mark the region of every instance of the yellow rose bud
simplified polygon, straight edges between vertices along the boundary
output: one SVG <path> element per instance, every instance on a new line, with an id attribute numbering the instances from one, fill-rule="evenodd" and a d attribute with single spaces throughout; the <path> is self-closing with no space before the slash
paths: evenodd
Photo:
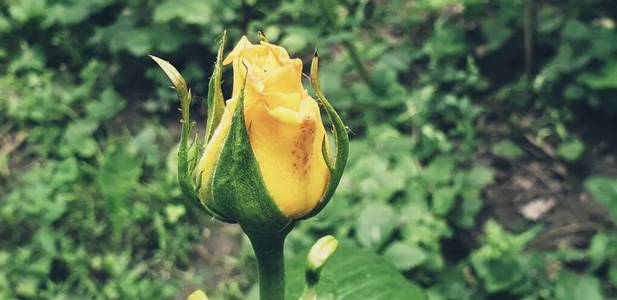
<path id="1" fill-rule="evenodd" d="M 287 216 L 294 219 L 304 216 L 314 208 L 322 198 L 328 182 L 329 170 L 322 154 L 322 146 L 326 132 L 322 122 L 317 102 L 310 97 L 302 85 L 302 60 L 292 59 L 284 48 L 263 41 L 259 44 L 251 44 L 245 36 L 240 41 L 222 64 L 232 64 L 234 77 L 232 98 L 228 100 L 221 120 L 208 144 L 196 169 L 202 183 L 209 181 L 222 148 L 231 126 L 233 113 L 238 105 L 240 95 L 244 89 L 244 119 L 251 147 L 267 190 L 279 209 Z M 209 199 L 210 185 L 202 184 L 199 192 L 202 198 Z"/>
<path id="2" fill-rule="evenodd" d="M 190 115 L 191 93 L 178 71 L 166 61 L 152 56 L 173 83 L 181 102 L 182 128 L 178 159 L 178 178 L 183 192 L 192 201 L 199 201 L 206 212 L 219 220 L 238 223 L 255 237 L 257 233 L 283 233 L 291 229 L 294 220 L 311 217 L 319 212 L 331 198 L 339 182 L 346 164 L 348 152 L 348 138 L 346 129 L 340 118 L 319 88 L 317 54 L 313 57 L 309 79 L 320 102 L 332 122 L 335 147 L 331 158 L 327 134 L 322 122 L 318 103 L 307 93 L 302 84 L 302 63 L 300 59 L 291 59 L 284 48 L 271 44 L 263 36 L 260 44 L 252 44 L 244 36 L 228 56 L 223 61 L 224 33 L 209 86 L 208 99 L 208 118 L 204 138 L 205 146 L 201 151 L 201 159 L 190 155 L 198 143 L 190 138 L 193 127 L 189 120 Z M 233 65 L 234 79 L 232 97 L 225 103 L 220 85 L 223 65 Z"/>

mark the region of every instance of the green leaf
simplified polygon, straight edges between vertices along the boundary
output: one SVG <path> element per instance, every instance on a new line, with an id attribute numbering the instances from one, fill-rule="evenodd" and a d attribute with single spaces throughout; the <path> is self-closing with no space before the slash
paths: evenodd
<path id="1" fill-rule="evenodd" d="M 503 140 L 493 145 L 492 150 L 493 154 L 500 157 L 507 159 L 516 159 L 522 157 L 524 153 L 520 147 L 509 140 Z"/>
<path id="2" fill-rule="evenodd" d="M 600 283 L 598 279 L 587 275 L 579 275 L 566 271 L 561 273 L 557 281 L 555 292 L 555 300 L 577 300 L 581 299 L 590 300 L 600 300 L 604 299 L 600 286 Z"/>
<path id="3" fill-rule="evenodd" d="M 36 234 L 34 238 L 37 242 L 40 248 L 47 254 L 51 256 L 55 255 L 57 252 L 56 241 L 56 237 L 52 231 L 46 228 L 41 228 Z"/>
<path id="4" fill-rule="evenodd" d="M 480 189 L 494 182 L 494 173 L 493 169 L 487 167 L 479 166 L 475 166 L 466 174 L 465 181 L 465 186 L 468 187 L 470 186 L 474 188 Z"/>
<path id="5" fill-rule="evenodd" d="M 580 78 L 588 87 L 595 90 L 608 89 L 612 89 L 617 88 L 617 62 L 614 61 L 607 64 L 603 67 L 601 71 L 595 74 L 591 74 L 587 73 L 582 75 Z"/>
<path id="6" fill-rule="evenodd" d="M 456 199 L 457 187 L 447 186 L 438 189 L 433 192 L 433 197 L 432 208 L 435 214 L 442 216 L 447 214 L 452 208 Z"/>
<path id="7" fill-rule="evenodd" d="M 356 224 L 356 235 L 360 244 L 371 249 L 378 249 L 390 236 L 396 226 L 397 218 L 393 208 L 384 204 L 377 203 L 368 205 L 359 215 Z"/>
<path id="8" fill-rule="evenodd" d="M 488 292 L 493 293 L 511 288 L 525 280 L 524 271 L 521 265 L 516 258 L 512 256 L 493 257 L 482 255 L 479 251 L 471 256 L 471 261 L 475 271 L 479 277 L 483 280 L 484 286 Z"/>
<path id="9" fill-rule="evenodd" d="M 138 181 L 141 174 L 141 162 L 135 156 L 128 152 L 125 146 L 119 145 L 114 147 L 111 151 L 106 154 L 98 170 L 96 181 L 104 197 L 108 200 L 120 200 L 125 201 L 131 198 L 131 196 L 138 184 Z"/>
<path id="10" fill-rule="evenodd" d="M 302 27 L 289 27 L 285 29 L 286 33 L 280 42 L 281 46 L 285 47 L 290 52 L 299 52 L 304 49 L 310 44 L 308 43 L 314 41 L 318 38 L 315 31 L 308 28 Z"/>
<path id="11" fill-rule="evenodd" d="M 483 204 L 481 200 L 477 198 L 473 198 L 467 199 L 466 198 L 458 203 L 461 203 L 459 212 L 455 220 L 458 225 L 464 229 L 468 229 L 472 228 L 475 224 L 475 218 L 477 214 L 481 209 Z"/>
<path id="12" fill-rule="evenodd" d="M 89 118 L 95 120 L 103 120 L 111 118 L 124 109 L 126 103 L 116 91 L 111 87 L 109 87 L 101 93 L 99 101 L 94 101 L 87 103 L 85 108 Z"/>
<path id="13" fill-rule="evenodd" d="M 15 2 L 8 6 L 8 11 L 10 16 L 17 21 L 24 23 L 30 19 L 41 16 L 45 15 L 46 3 L 45 1 L 29 0 L 25 0 L 23 1 Z"/>
<path id="14" fill-rule="evenodd" d="M 154 22 L 159 23 L 166 23 L 174 19 L 178 19 L 187 24 L 205 25 L 211 22 L 212 8 L 212 3 L 208 1 L 178 0 L 168 0 L 157 6 L 156 10 L 154 12 Z"/>
<path id="15" fill-rule="evenodd" d="M 104 204 L 103 206 L 109 216 L 114 234 L 114 238 L 118 238 L 121 230 L 131 220 L 130 215 L 130 210 L 132 197 L 139 184 L 139 178 L 142 172 L 141 161 L 133 155 L 122 144 L 114 147 L 105 156 L 98 170 L 96 178 L 96 182 L 102 193 Z"/>
<path id="16" fill-rule="evenodd" d="M 431 185 L 436 184 L 444 183 L 449 181 L 452 177 L 455 166 L 455 162 L 453 157 L 448 155 L 443 155 L 434 159 L 422 173 L 424 179 Z"/>
<path id="17" fill-rule="evenodd" d="M 567 161 L 573 162 L 579 159 L 585 150 L 585 146 L 580 139 L 573 139 L 560 144 L 558 149 L 558 153 L 560 157 Z"/>
<path id="18" fill-rule="evenodd" d="M 15 293 L 20 296 L 28 298 L 34 298 L 37 294 L 37 292 L 39 289 L 40 282 L 39 279 L 32 277 L 21 277 L 19 282 L 15 287 Z"/>
<path id="19" fill-rule="evenodd" d="M 398 271 L 376 254 L 361 250 L 349 243 L 342 242 L 335 253 L 331 256 L 321 273 L 320 281 L 316 286 L 317 299 L 346 300 L 377 300 L 408 299 L 419 300 L 426 299 L 423 290 L 405 278 Z M 298 299 L 303 291 L 304 279 L 305 255 L 299 255 L 287 261 L 286 280 L 286 299 Z"/>
<path id="20" fill-rule="evenodd" d="M 153 42 L 154 36 L 150 30 L 141 28 L 137 28 L 120 34 L 120 35 L 129 40 L 124 45 L 131 54 L 135 56 L 142 56 L 147 54 L 153 48 L 154 40 Z"/>
<path id="21" fill-rule="evenodd" d="M 89 16 L 99 11 L 113 0 L 99 0 L 97 1 L 68 1 L 64 3 L 55 3 L 49 6 L 45 14 L 45 19 L 42 23 L 46 28 L 57 23 L 64 26 L 76 24 L 84 21 Z"/>
<path id="22" fill-rule="evenodd" d="M 589 37 L 589 30 L 588 26 L 581 22 L 577 20 L 572 19 L 567 21 L 565 25 L 562 30 L 562 34 L 563 38 L 567 39 L 574 42 L 590 38 Z"/>
<path id="23" fill-rule="evenodd" d="M 504 20 L 497 18 L 485 18 L 481 23 L 482 30 L 487 40 L 487 48 L 492 51 L 500 48 L 512 35 L 513 31 Z"/>
<path id="24" fill-rule="evenodd" d="M 609 247 L 610 243 L 609 237 L 604 233 L 598 233 L 593 236 L 591 243 L 587 251 L 587 255 L 589 256 L 590 260 L 590 265 L 589 269 L 594 270 L 598 268 L 599 266 L 603 264 L 607 257 L 607 255 L 611 255 L 611 253 L 607 251 Z"/>
<path id="25" fill-rule="evenodd" d="M 98 146 L 96 141 L 92 136 L 93 132 L 97 129 L 99 125 L 97 122 L 88 120 L 77 120 L 69 124 L 64 134 L 62 143 L 59 147 L 61 153 L 66 156 L 71 156 L 71 153 L 76 153 L 83 157 L 92 157 L 97 151 Z"/>
<path id="26" fill-rule="evenodd" d="M 365 199 L 376 202 L 388 202 L 394 194 L 405 188 L 408 174 L 403 169 L 394 169 L 390 168 L 388 159 L 377 154 L 371 153 L 367 153 L 358 160 L 346 170 L 345 175 L 348 180 L 353 183 L 348 191 L 342 185 L 339 194 L 343 193 L 360 194 Z"/>
<path id="27" fill-rule="evenodd" d="M 587 179 L 584 184 L 585 188 L 592 196 L 595 200 L 606 205 L 610 212 L 614 222 L 617 222 L 617 179 L 613 178 L 606 177 L 600 176 L 594 176 Z"/>
<path id="28" fill-rule="evenodd" d="M 409 245 L 405 243 L 401 242 L 395 242 L 386 249 L 384 253 L 384 258 L 390 262 L 394 266 L 398 269 L 404 271 L 411 269 L 422 264 L 427 258 L 427 256 L 424 251 L 420 248 L 416 246 Z"/>
<path id="29" fill-rule="evenodd" d="M 471 254 L 471 262 L 475 271 L 484 284 L 484 288 L 491 293 L 517 288 L 527 281 L 530 275 L 526 267 L 523 262 L 524 257 L 522 252 L 525 247 L 540 231 L 541 227 L 537 226 L 517 235 L 512 234 L 503 229 L 500 224 L 492 220 L 488 220 L 484 227 L 483 246 Z"/>
<path id="30" fill-rule="evenodd" d="M 74 157 L 69 157 L 55 166 L 55 170 L 52 181 L 55 187 L 59 187 L 65 184 L 73 182 L 78 179 L 79 173 L 79 167 L 77 161 Z"/>
<path id="31" fill-rule="evenodd" d="M 409 244 L 418 245 L 429 245 L 438 248 L 440 240 L 451 235 L 451 231 L 444 219 L 436 216 L 429 211 L 427 207 L 418 203 L 414 203 L 406 206 L 401 209 L 401 213 L 403 224 L 401 232 L 404 238 Z"/>
<path id="32" fill-rule="evenodd" d="M 611 284 L 613 287 L 617 287 L 617 263 L 616 265 L 613 261 L 610 266 L 608 272 L 608 279 Z"/>

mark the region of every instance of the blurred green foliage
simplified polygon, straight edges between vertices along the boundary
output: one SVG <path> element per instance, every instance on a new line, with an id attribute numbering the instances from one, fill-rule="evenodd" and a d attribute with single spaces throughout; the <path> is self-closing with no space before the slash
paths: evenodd
<path id="1" fill-rule="evenodd" d="M 525 250 L 542 228 L 529 225 L 514 233 L 480 215 L 484 205 L 483 189 L 495 182 L 495 169 L 475 160 L 479 148 L 488 147 L 494 155 L 509 162 L 526 156 L 519 142 L 530 132 L 534 143 L 556 147 L 555 159 L 574 165 L 588 154 L 591 146 L 573 125 L 589 114 L 612 118 L 617 112 L 617 56 L 616 5 L 610 0 L 534 1 L 534 61 L 526 71 L 524 57 L 525 5 L 533 1 L 512 0 L 323 1 L 83 0 L 7 0 L 0 3 L 0 281 L 0 299 L 173 299 L 205 284 L 194 267 L 197 245 L 205 243 L 200 230 L 211 223 L 183 201 L 175 177 L 175 144 L 178 134 L 178 103 L 165 78 L 146 55 L 152 53 L 171 61 L 182 71 L 198 100 L 204 97 L 214 58 L 217 37 L 226 27 L 232 42 L 245 33 L 256 41 L 258 29 L 307 63 L 315 48 L 319 49 L 323 90 L 351 129 L 352 142 L 349 165 L 333 201 L 318 217 L 302 223 L 289 239 L 288 254 L 302 254 L 318 237 L 328 233 L 362 250 L 359 260 L 382 260 L 423 290 L 429 299 L 602 299 L 617 296 L 617 233 L 613 229 L 595 235 L 586 248 L 566 247 L 543 253 Z M 248 275 L 217 279 L 214 295 L 222 299 L 250 299 L 255 278 L 250 257 L 245 249 L 221 260 Z M 617 189 L 614 177 L 591 177 L 584 187 L 616 217 Z M 492 116 L 514 128 L 494 144 L 486 145 L 484 123 Z M 370 75 L 363 79 L 352 58 L 355 50 Z M 595 126 L 593 132 L 608 133 L 612 129 Z M 529 112 L 533 121 L 527 122 L 519 112 Z M 231 80 L 225 81 L 225 90 L 229 92 Z"/>

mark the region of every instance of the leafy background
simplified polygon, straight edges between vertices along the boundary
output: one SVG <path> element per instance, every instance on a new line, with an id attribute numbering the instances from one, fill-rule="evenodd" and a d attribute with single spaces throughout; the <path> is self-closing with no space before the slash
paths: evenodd
<path id="1" fill-rule="evenodd" d="M 376 273 L 391 276 L 384 284 L 395 282 L 433 299 L 613 299 L 617 297 L 617 141 L 615 136 L 617 105 L 617 5 L 612 0 L 461 0 L 363 0 L 281 1 L 125 0 L 4 0 L 0 8 L 0 299 L 181 299 L 196 288 L 204 288 L 216 299 L 255 299 L 255 261 L 237 226 L 215 223 L 183 201 L 175 177 L 175 147 L 179 130 L 178 103 L 164 76 L 146 56 L 151 53 L 166 58 L 180 68 L 196 95 L 195 118 L 203 121 L 207 80 L 215 57 L 215 40 L 225 28 L 233 42 L 244 33 L 256 41 L 258 29 L 308 64 L 315 47 L 319 49 L 323 88 L 350 128 L 352 141 L 349 167 L 331 204 L 318 217 L 302 223 L 286 243 L 291 270 L 296 270 L 307 248 L 321 235 L 332 234 L 345 243 L 340 255 L 375 265 Z M 365 75 L 354 66 L 354 54 L 364 63 Z M 335 258 L 327 272 L 335 272 L 342 263 Z M 230 92 L 231 74 L 226 71 L 225 92 Z M 324 290 L 339 283 L 324 278 Z"/>

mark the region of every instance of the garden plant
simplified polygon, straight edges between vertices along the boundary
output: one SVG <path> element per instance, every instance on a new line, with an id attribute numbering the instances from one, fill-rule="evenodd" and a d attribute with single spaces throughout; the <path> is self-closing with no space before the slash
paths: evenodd
<path id="1" fill-rule="evenodd" d="M 330 151 L 329 140 L 322 122 L 318 104 L 302 87 L 302 63 L 300 59 L 291 59 L 285 49 L 269 43 L 263 34 L 259 45 L 253 45 L 244 35 L 224 61 L 225 32 L 221 40 L 216 62 L 209 84 L 208 99 L 208 117 L 204 140 L 192 139 L 190 115 L 191 93 L 181 75 L 168 61 L 152 56 L 172 82 L 181 104 L 182 126 L 180 145 L 178 151 L 178 173 L 180 185 L 186 197 L 191 201 L 198 202 L 210 216 L 221 221 L 238 223 L 250 240 L 257 259 L 261 299 L 283 300 L 285 296 L 284 241 L 298 220 L 316 215 L 329 201 L 337 187 L 347 162 L 349 141 L 345 126 L 337 113 L 320 90 L 318 74 L 318 58 L 316 52 L 311 65 L 310 80 L 320 104 L 325 108 L 332 121 L 335 149 Z M 222 66 L 231 63 L 234 69 L 233 97 L 225 103 L 221 87 Z M 324 263 L 314 263 L 322 254 L 309 255 L 308 286 L 314 286 L 319 275 L 314 274 Z"/>
<path id="2" fill-rule="evenodd" d="M 265 299 L 372 300 L 617 299 L 617 83 L 617 3 L 613 0 L 148 0 L 4 0 L 0 2 L 0 299 L 129 299 L 252 300 Z"/>

